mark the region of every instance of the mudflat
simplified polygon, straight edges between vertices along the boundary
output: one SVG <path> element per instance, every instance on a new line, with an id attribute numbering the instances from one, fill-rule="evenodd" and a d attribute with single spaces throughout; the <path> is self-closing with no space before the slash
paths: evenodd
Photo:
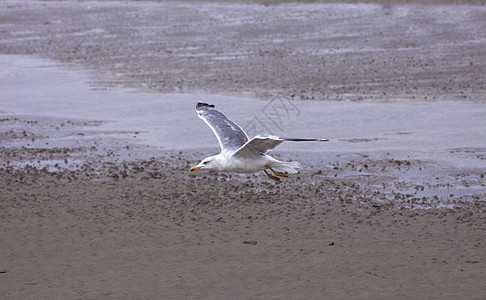
<path id="1" fill-rule="evenodd" d="M 486 64 L 486 9 L 475 1 L 462 6 L 446 1 L 426 3 L 302 3 L 271 1 L 253 2 L 51 1 L 3 1 L 0 6 L 0 298 L 4 299 L 128 298 L 295 299 L 388 299 L 393 298 L 482 299 L 486 293 L 486 211 Z M 262 175 L 189 173 L 189 167 L 219 150 L 216 139 L 193 110 L 198 99 L 213 103 L 252 135 L 266 133 L 289 136 L 330 138 L 326 144 L 284 144 L 272 153 L 280 159 L 301 161 L 301 171 L 278 184 Z"/>

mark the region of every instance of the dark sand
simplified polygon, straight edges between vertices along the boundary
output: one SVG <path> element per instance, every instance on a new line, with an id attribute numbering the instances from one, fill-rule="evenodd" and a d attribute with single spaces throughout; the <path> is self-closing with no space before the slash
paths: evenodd
<path id="1" fill-rule="evenodd" d="M 306 4 L 264 5 L 223 2 L 211 3 L 190 2 L 8 1 L 0 2 L 0 54 L 17 54 L 1 57 L 0 134 L 0 299 L 179 299 L 184 298 L 239 299 L 483 299 L 486 294 L 486 124 L 482 117 L 486 98 L 486 10 L 483 6 L 461 5 L 380 4 Z M 267 100 L 370 100 L 374 103 L 349 102 L 349 112 L 343 102 L 298 102 L 301 116 L 287 122 L 278 134 L 304 132 L 334 139 L 326 149 L 282 147 L 277 157 L 302 161 L 302 171 L 277 185 L 261 174 L 252 175 L 189 173 L 188 167 L 217 150 L 208 128 L 195 117 L 193 97 L 213 100 L 236 121 L 250 122 L 253 113 L 242 113 L 255 106 L 261 115 L 264 100 L 216 96 L 212 94 L 262 97 Z M 31 58 L 21 59 L 16 55 L 31 55 L 67 63 L 76 70 L 82 67 L 91 71 L 76 77 Z M 185 138 L 188 145 L 156 139 L 156 135 Z M 177 124 L 178 114 L 194 116 Z M 182 92 L 179 98 L 166 92 Z M 172 108 L 170 99 L 180 99 Z M 160 124 L 154 121 L 160 110 Z"/>

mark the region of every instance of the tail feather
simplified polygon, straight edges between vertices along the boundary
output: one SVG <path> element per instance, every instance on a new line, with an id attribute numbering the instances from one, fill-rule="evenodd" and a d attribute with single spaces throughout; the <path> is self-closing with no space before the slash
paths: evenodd
<path id="1" fill-rule="evenodd" d="M 303 142 L 301 141 L 308 142 L 312 141 L 319 142 L 324 142 L 329 141 L 329 139 L 325 139 L 311 138 L 297 138 L 283 137 L 279 139 L 282 139 L 286 141 Z"/>
<path id="2" fill-rule="evenodd" d="M 297 169 L 301 167 L 300 166 L 299 162 L 295 161 L 291 162 L 286 162 L 278 161 L 271 166 L 274 167 L 277 169 L 281 170 L 290 174 L 294 174 L 298 172 Z"/>

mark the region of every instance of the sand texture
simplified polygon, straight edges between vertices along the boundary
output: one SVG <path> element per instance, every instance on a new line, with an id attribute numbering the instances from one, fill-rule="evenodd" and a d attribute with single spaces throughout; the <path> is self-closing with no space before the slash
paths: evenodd
<path id="1" fill-rule="evenodd" d="M 460 5 L 447 0 L 426 2 L 316 3 L 281 1 L 0 1 L 0 299 L 484 299 L 486 292 L 486 48 L 486 8 L 478 1 Z M 195 105 L 199 99 L 214 104 L 252 135 L 269 133 L 282 136 L 330 138 L 330 142 L 315 144 L 283 144 L 271 154 L 282 160 L 300 160 L 302 169 L 279 184 L 262 174 L 247 175 L 188 171 L 190 167 L 219 150 L 216 138 L 196 114 Z"/>

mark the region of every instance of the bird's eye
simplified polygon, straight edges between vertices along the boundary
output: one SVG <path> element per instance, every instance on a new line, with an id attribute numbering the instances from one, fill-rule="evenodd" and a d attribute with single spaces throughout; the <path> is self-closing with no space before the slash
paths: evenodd
<path id="1" fill-rule="evenodd" d="M 206 165 L 210 162 L 208 161 L 202 163 L 205 165 Z"/>

